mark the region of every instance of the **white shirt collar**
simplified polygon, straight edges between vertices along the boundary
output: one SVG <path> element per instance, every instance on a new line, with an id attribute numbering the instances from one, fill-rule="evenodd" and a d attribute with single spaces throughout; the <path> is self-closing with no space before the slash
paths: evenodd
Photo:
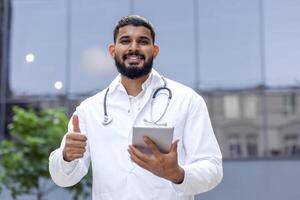
<path id="1" fill-rule="evenodd" d="M 152 85 L 154 89 L 156 87 L 161 87 L 163 84 L 163 80 L 162 82 L 161 76 L 156 70 L 152 69 L 149 76 L 146 80 L 142 85 L 142 90 L 144 90 Z M 121 76 L 119 73 L 116 78 L 113 80 L 109 86 L 110 90 L 110 92 L 114 92 L 116 90 L 126 91 L 123 85 L 121 83 Z"/>

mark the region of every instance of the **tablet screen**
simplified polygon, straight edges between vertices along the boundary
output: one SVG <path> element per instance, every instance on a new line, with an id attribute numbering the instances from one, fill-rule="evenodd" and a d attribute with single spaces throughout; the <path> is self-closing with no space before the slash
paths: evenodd
<path id="1" fill-rule="evenodd" d="M 146 136 L 150 138 L 157 145 L 159 149 L 162 153 L 168 153 L 170 150 L 173 138 L 173 136 L 174 128 L 166 127 L 133 127 L 133 131 L 132 144 L 140 150 L 145 153 L 150 153 L 150 151 L 147 146 L 147 145 L 144 141 L 143 137 Z"/>

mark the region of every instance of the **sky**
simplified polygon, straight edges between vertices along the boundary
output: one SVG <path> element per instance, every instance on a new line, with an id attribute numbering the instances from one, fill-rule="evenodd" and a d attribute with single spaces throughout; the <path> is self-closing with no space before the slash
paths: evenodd
<path id="1" fill-rule="evenodd" d="M 165 76 L 194 88 L 215 89 L 227 89 L 249 87 L 254 87 L 263 83 L 269 86 L 291 86 L 300 85 L 300 25 L 300 0 L 263 0 L 263 12 L 261 16 L 259 0 L 213 0 L 207 1 L 199 0 L 196 6 L 192 0 L 185 1 L 179 0 L 143 0 L 135 1 L 131 8 L 129 0 L 75 0 L 69 5 L 67 0 L 13 0 L 13 19 L 12 23 L 10 83 L 15 95 L 56 94 L 63 94 L 67 91 L 72 94 L 82 94 L 101 90 L 106 87 L 117 74 L 114 63 L 107 50 L 108 46 L 113 40 L 112 33 L 117 20 L 121 17 L 131 13 L 143 15 L 154 24 L 160 51 L 158 58 L 154 62 L 154 68 Z M 264 25 L 262 30 L 260 26 L 262 21 Z M 266 73 L 263 77 L 262 68 Z"/>

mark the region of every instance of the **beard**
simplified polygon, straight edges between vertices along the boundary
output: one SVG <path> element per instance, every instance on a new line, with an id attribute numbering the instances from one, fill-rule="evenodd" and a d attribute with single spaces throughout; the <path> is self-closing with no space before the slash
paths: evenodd
<path id="1" fill-rule="evenodd" d="M 134 79 L 139 78 L 143 76 L 147 75 L 151 72 L 153 65 L 153 56 L 149 58 L 149 60 L 143 64 L 145 65 L 141 66 L 143 67 L 131 66 L 126 67 L 123 61 L 123 64 L 120 59 L 116 56 L 115 59 L 115 64 L 119 73 L 124 76 L 130 79 Z"/>

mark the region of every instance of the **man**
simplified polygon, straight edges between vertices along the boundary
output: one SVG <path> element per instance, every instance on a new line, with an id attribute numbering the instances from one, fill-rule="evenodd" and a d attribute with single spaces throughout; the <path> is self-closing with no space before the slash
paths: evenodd
<path id="1" fill-rule="evenodd" d="M 52 178 L 57 185 L 64 187 L 72 186 L 81 180 L 87 173 L 90 162 L 92 163 L 93 177 L 93 200 L 108 199 L 125 200 L 152 199 L 171 200 L 175 199 L 186 200 L 194 199 L 195 194 L 205 192 L 215 187 L 221 181 L 223 174 L 221 153 L 212 129 L 207 109 L 204 100 L 193 90 L 174 81 L 162 77 L 152 67 L 153 60 L 158 54 L 159 48 L 155 43 L 155 33 L 152 25 L 145 18 L 135 15 L 122 18 L 114 29 L 114 43 L 109 46 L 109 51 L 120 74 L 106 89 L 82 102 L 77 108 L 69 124 L 69 130 L 58 149 L 51 153 L 49 167 Z M 174 140 L 168 153 L 162 153 L 151 139 L 146 137 L 144 139 L 152 153 L 145 154 L 131 144 L 133 126 L 149 126 L 150 118 L 155 122 L 151 126 L 158 126 L 166 123 L 168 127 L 174 127 Z M 168 107 L 166 102 L 170 96 L 166 90 L 159 91 L 156 98 L 152 99 L 153 94 L 159 87 L 166 87 L 170 89 L 172 96 Z"/>

